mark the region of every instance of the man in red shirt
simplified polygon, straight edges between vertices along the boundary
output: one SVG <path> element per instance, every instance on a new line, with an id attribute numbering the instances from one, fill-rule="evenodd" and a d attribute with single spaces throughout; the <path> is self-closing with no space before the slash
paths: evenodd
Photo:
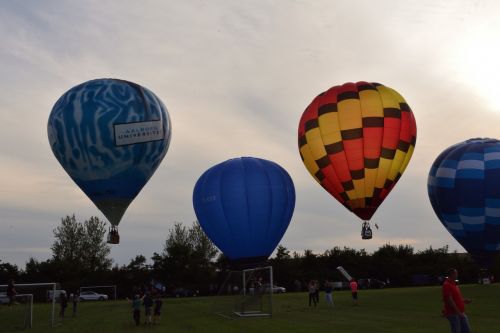
<path id="1" fill-rule="evenodd" d="M 448 276 L 445 280 L 442 287 L 442 294 L 444 305 L 443 313 L 450 323 L 452 333 L 470 333 L 470 327 L 468 319 L 464 312 L 465 308 L 465 304 L 469 304 L 471 301 L 462 297 L 460 290 L 456 282 L 458 275 L 457 269 L 450 269 L 448 272 Z"/>
<path id="2" fill-rule="evenodd" d="M 358 303 L 358 285 L 355 279 L 351 279 L 350 283 L 351 293 L 352 293 L 353 305 L 357 305 Z"/>

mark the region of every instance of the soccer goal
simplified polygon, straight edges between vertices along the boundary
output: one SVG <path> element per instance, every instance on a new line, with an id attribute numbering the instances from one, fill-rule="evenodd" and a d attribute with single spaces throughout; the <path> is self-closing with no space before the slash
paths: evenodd
<path id="1" fill-rule="evenodd" d="M 270 266 L 238 271 L 230 271 L 227 277 L 219 289 L 214 306 L 214 312 L 221 316 L 229 318 L 246 317 L 268 317 L 272 316 L 273 273 L 271 265 Z"/>
<path id="2" fill-rule="evenodd" d="M 9 305 L 8 298 L 6 298 L 0 293 L 1 303 L 3 304 L 0 309 L 0 332 L 9 331 L 23 330 L 28 328 L 32 328 L 33 324 L 32 317 L 33 319 L 33 294 L 17 294 L 14 299 L 14 303 Z"/>
<path id="3" fill-rule="evenodd" d="M 103 285 L 99 286 L 86 286 L 80 287 L 79 291 L 81 297 L 83 292 L 93 292 L 99 294 L 103 294 L 108 296 L 108 299 L 111 299 L 116 301 L 117 297 L 117 286 L 115 285 Z M 95 298 L 99 300 L 99 297 Z"/>
<path id="4" fill-rule="evenodd" d="M 8 285 L 0 285 L 0 332 L 4 332 L 3 327 L 7 330 L 16 330 L 35 327 L 54 327 L 56 319 L 55 312 L 55 306 L 56 300 L 54 297 L 47 305 L 47 295 L 56 293 L 57 283 L 28 283 L 26 284 L 15 284 L 16 295 L 13 304 L 8 304 L 10 303 L 6 293 Z"/>

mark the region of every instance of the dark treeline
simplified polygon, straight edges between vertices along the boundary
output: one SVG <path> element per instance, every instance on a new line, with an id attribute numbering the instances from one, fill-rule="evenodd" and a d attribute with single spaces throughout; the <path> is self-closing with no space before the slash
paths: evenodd
<path id="1" fill-rule="evenodd" d="M 206 236 L 197 222 L 188 227 L 178 223 L 169 231 L 161 251 L 153 254 L 150 261 L 142 254 L 138 254 L 126 265 L 114 265 L 109 257 L 111 247 L 105 242 L 106 224 L 94 216 L 82 223 L 77 221 L 74 216 L 67 216 L 54 231 L 54 241 L 51 247 L 53 257 L 43 262 L 30 257 L 23 268 L 0 261 L 0 284 L 6 284 L 11 277 L 18 283 L 29 282 L 59 282 L 62 289 L 69 291 L 77 290 L 80 286 L 97 285 L 117 285 L 119 297 L 129 297 L 133 290 L 158 282 L 166 286 L 167 294 L 179 288 L 197 290 L 202 295 L 214 293 L 217 286 L 221 285 L 231 268 L 228 260 L 223 256 Z M 305 285 L 311 279 L 322 281 L 328 279 L 335 281 L 344 280 L 335 267 L 342 266 L 355 278 L 375 278 L 385 282 L 389 281 L 391 286 L 408 286 L 424 284 L 437 284 L 448 268 L 454 267 L 459 270 L 461 283 L 475 283 L 482 273 L 479 266 L 466 254 L 449 252 L 447 247 L 417 251 L 410 245 L 395 245 L 387 244 L 372 253 L 347 247 L 334 247 L 321 254 L 316 254 L 307 249 L 303 253 L 291 252 L 283 246 L 278 246 L 276 255 L 265 264 L 273 266 L 275 284 L 286 287 L 289 291 L 303 289 Z M 488 274 L 500 277 L 500 261 L 498 257 Z"/>

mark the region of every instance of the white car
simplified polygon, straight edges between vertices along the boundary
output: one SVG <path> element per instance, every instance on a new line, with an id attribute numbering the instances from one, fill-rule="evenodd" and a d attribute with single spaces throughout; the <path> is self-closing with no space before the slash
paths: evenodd
<path id="1" fill-rule="evenodd" d="M 8 304 L 9 302 L 9 298 L 8 298 L 6 293 L 5 292 L 1 292 L 0 295 L 0 304 Z"/>
<path id="2" fill-rule="evenodd" d="M 284 293 L 286 292 L 286 288 L 274 285 L 272 289 L 272 292 L 275 293 Z M 264 292 L 269 292 L 269 284 L 263 284 Z"/>
<path id="3" fill-rule="evenodd" d="M 104 294 L 97 293 L 92 291 L 84 291 L 82 292 L 81 292 L 79 297 L 80 301 L 89 301 L 98 300 L 102 301 L 104 300 L 108 300 L 108 295 Z"/>

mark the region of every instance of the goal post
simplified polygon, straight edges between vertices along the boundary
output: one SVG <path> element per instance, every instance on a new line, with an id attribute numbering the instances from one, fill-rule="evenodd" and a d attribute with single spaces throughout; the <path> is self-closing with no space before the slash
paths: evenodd
<path id="1" fill-rule="evenodd" d="M 21 300 L 21 303 L 28 302 L 27 305 L 29 309 L 29 314 L 25 315 L 29 317 L 29 323 L 30 327 L 33 327 L 33 304 L 36 299 L 43 301 L 47 299 L 47 294 L 51 292 L 55 296 L 58 283 L 52 282 L 50 283 L 29 283 L 15 284 L 14 286 L 17 292 L 15 301 Z M 55 327 L 55 311 L 56 297 L 52 297 L 50 307 L 50 318 L 49 322 L 51 327 Z M 0 285 L 0 291 L 4 292 L 3 291 L 7 289 L 8 285 Z M 13 306 L 19 305 L 18 303 Z"/>
<path id="2" fill-rule="evenodd" d="M 111 295 L 107 295 L 111 298 L 116 301 L 117 297 L 117 286 L 115 285 L 98 285 L 94 286 L 84 286 L 79 288 L 80 295 L 83 291 L 89 290 L 87 291 L 94 291 L 96 292 L 102 289 L 110 289 L 112 290 Z"/>
<path id="3" fill-rule="evenodd" d="M 272 296 L 274 283 L 273 278 L 273 271 L 271 266 L 240 270 L 238 271 L 230 271 L 219 289 L 217 296 L 214 300 L 214 312 L 219 315 L 229 318 L 248 317 L 268 317 L 272 316 L 272 307 L 273 309 Z"/>
<path id="4" fill-rule="evenodd" d="M 17 294 L 15 297 L 16 301 L 22 304 L 23 303 L 25 304 L 24 325 L 24 329 L 33 327 L 33 294 Z"/>

